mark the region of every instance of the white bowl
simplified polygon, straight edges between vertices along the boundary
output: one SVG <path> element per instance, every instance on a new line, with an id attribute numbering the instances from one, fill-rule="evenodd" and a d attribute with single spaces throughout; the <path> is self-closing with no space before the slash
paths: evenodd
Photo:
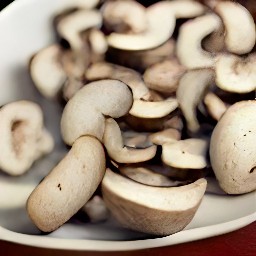
<path id="1" fill-rule="evenodd" d="M 50 234 L 41 234 L 30 221 L 26 214 L 25 207 L 26 198 L 36 185 L 62 157 L 65 152 L 59 134 L 59 124 L 61 108 L 58 104 L 43 99 L 33 86 L 28 73 L 28 63 L 32 55 L 40 49 L 54 42 L 52 20 L 55 14 L 69 6 L 72 0 L 17 0 L 0 13 L 0 101 L 1 105 L 19 99 L 30 99 L 38 102 L 44 109 L 46 124 L 55 137 L 56 143 L 56 149 L 54 153 L 38 162 L 27 174 L 21 177 L 9 177 L 0 172 L 0 239 L 13 242 L 42 247 L 63 249 L 104 251 L 119 250 L 129 250 L 164 246 L 196 240 L 229 232 L 240 228 L 256 220 L 255 203 L 256 192 L 238 196 L 229 196 L 222 194 L 206 193 L 201 205 L 192 222 L 181 232 L 162 238 L 154 238 L 121 228 L 112 220 L 102 224 L 70 223 L 66 224 L 58 230 Z M 215 186 L 214 181 L 210 181 L 211 185 Z"/>

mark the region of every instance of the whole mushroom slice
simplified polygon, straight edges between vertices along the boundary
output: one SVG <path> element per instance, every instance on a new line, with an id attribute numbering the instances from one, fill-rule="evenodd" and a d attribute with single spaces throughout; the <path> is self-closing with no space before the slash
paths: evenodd
<path id="1" fill-rule="evenodd" d="M 211 117 L 218 121 L 226 111 L 228 108 L 229 107 L 227 103 L 225 103 L 215 94 L 211 92 L 208 92 L 204 98 L 204 104 L 205 104 L 209 114 L 210 114 Z"/>
<path id="2" fill-rule="evenodd" d="M 169 235 L 182 230 L 184 228 L 190 223 L 196 212 L 204 195 L 207 183 L 205 179 L 200 179 L 191 184 L 179 187 L 172 187 L 166 188 L 160 187 L 156 187 L 140 184 L 117 174 L 108 169 L 107 170 L 102 183 L 102 188 L 103 198 L 107 206 L 117 220 L 124 226 L 131 229 L 146 233 L 158 235 Z"/>
<path id="3" fill-rule="evenodd" d="M 148 140 L 157 145 L 162 145 L 166 143 L 171 143 L 181 139 L 181 132 L 176 129 L 172 128 L 168 128 L 168 129 L 163 130 L 152 134 L 148 136 Z"/>
<path id="4" fill-rule="evenodd" d="M 164 143 L 162 146 L 162 161 L 166 164 L 172 167 L 180 168 L 187 169 L 185 168 L 194 169 L 204 169 L 207 165 L 207 160 L 208 142 L 203 139 L 198 139 L 192 138 L 190 139 L 180 140 L 176 142 L 170 143 Z"/>
<path id="5" fill-rule="evenodd" d="M 176 94 L 178 102 L 186 121 L 188 130 L 192 132 L 197 132 L 200 127 L 199 123 L 197 119 L 196 110 L 198 105 L 203 98 L 207 89 L 213 81 L 214 76 L 214 72 L 209 69 L 203 69 L 201 70 L 192 70 L 187 72 L 181 79 Z"/>
<path id="6" fill-rule="evenodd" d="M 147 23 L 146 8 L 138 2 L 131 0 L 119 0 L 115 1 L 106 1 L 103 5 L 101 9 L 102 15 L 104 20 L 104 24 L 107 29 L 111 31 L 114 31 L 118 33 L 141 33 L 145 31 L 147 27 Z"/>
<path id="7" fill-rule="evenodd" d="M 110 118 L 108 118 L 107 120 L 106 118 L 105 129 L 103 138 L 103 142 L 109 155 L 111 159 L 119 163 L 134 163 L 143 162 L 151 159 L 155 156 L 157 148 L 155 145 L 150 146 L 146 148 L 137 148 L 125 147 L 124 145 L 122 136 L 121 131 L 117 123 L 114 119 Z"/>
<path id="8" fill-rule="evenodd" d="M 227 194 L 241 194 L 250 192 L 256 189 L 256 157 L 255 159 L 256 151 L 255 143 L 256 137 L 256 100 L 252 100 L 250 101 L 241 101 L 234 104 L 227 110 L 217 124 L 211 136 L 210 149 L 210 159 L 212 167 L 220 186 Z"/>
<path id="9" fill-rule="evenodd" d="M 128 113 L 132 105 L 133 101 L 132 94 L 127 85 L 120 81 L 116 80 L 112 80 L 101 80 L 87 84 L 76 93 L 67 103 L 63 111 L 61 121 L 61 133 L 65 144 L 72 145 L 76 139 L 83 135 L 90 135 L 102 140 L 105 127 L 105 116 L 109 116 L 114 118 L 118 118 Z"/>
<path id="10" fill-rule="evenodd" d="M 145 84 L 140 74 L 134 70 L 118 65 L 113 64 L 105 62 L 99 62 L 92 65 L 87 69 L 86 74 L 86 78 L 91 81 L 93 80 L 106 79 L 116 79 L 121 81 L 128 85 L 131 89 L 133 93 L 133 98 L 136 99 L 143 99 L 147 100 L 150 96 L 149 90 L 147 86 Z"/>
<path id="11" fill-rule="evenodd" d="M 30 218 L 39 229 L 45 232 L 50 232 L 58 228 L 72 217 L 91 197 L 97 188 L 103 177 L 105 172 L 105 154 L 102 144 L 95 138 L 88 136 L 82 136 L 76 140 L 69 152 L 35 189 L 28 198 L 27 205 L 27 210 Z"/>
<path id="12" fill-rule="evenodd" d="M 216 4 L 215 10 L 221 17 L 225 26 L 226 31 L 225 36 L 225 44 L 228 51 L 235 54 L 245 54 L 250 52 L 253 48 L 255 44 L 256 40 L 256 36 L 255 25 L 254 20 L 249 11 L 244 7 L 238 3 L 230 1 L 222 1 Z"/>
<path id="13" fill-rule="evenodd" d="M 256 90 L 256 55 L 252 54 L 245 58 L 242 58 L 235 55 L 229 54 L 221 54 L 218 58 L 215 69 L 216 73 L 216 85 L 223 90 L 230 92 L 239 93 L 247 93 Z"/>
<path id="14" fill-rule="evenodd" d="M 160 62 L 148 68 L 143 75 L 143 78 L 145 82 L 149 88 L 160 92 L 172 93 L 176 92 L 180 78 L 181 78 L 185 71 L 185 68 L 180 64 L 176 58 L 171 58 L 173 59 L 166 60 L 162 62 Z"/>
<path id="15" fill-rule="evenodd" d="M 27 101 L 18 101 L 7 104 L 0 109 L 0 144 L 2 148 L 0 156 L 0 169 L 5 172 L 11 175 L 20 175 L 28 171 L 35 161 L 44 154 L 49 153 L 53 148 L 53 140 L 50 134 L 45 132 L 43 128 L 43 114 L 40 106 L 33 102 Z"/>
<path id="16" fill-rule="evenodd" d="M 180 28 L 177 43 L 176 53 L 178 58 L 182 65 L 190 69 L 203 68 L 207 68 L 214 67 L 216 58 L 212 53 L 205 51 L 202 47 L 202 40 L 207 36 L 214 32 L 219 30 L 222 25 L 221 19 L 215 14 L 211 13 L 188 21 L 183 24 Z"/>
<path id="17" fill-rule="evenodd" d="M 165 99 L 167 100 L 152 102 L 154 101 L 134 100 L 133 103 L 131 110 L 130 108 L 129 114 L 130 114 L 137 117 L 144 118 L 161 118 L 168 115 L 169 114 L 175 110 L 178 106 L 178 102 L 176 98 L 172 97 Z"/>
<path id="18" fill-rule="evenodd" d="M 59 45 L 55 44 L 47 47 L 41 50 L 37 53 L 35 55 L 32 59 L 30 63 L 30 71 L 31 77 L 34 83 L 39 92 L 45 97 L 49 99 L 56 97 L 56 96 L 63 86 L 67 77 L 67 76 L 61 64 L 61 55 L 63 51 Z"/>
<path id="19" fill-rule="evenodd" d="M 172 187 L 182 185 L 184 185 L 184 181 L 180 181 L 172 180 L 164 175 L 153 171 L 148 168 L 144 167 L 131 166 L 127 165 L 128 166 L 120 166 L 119 169 L 121 174 L 135 181 L 146 185 L 158 187 Z"/>

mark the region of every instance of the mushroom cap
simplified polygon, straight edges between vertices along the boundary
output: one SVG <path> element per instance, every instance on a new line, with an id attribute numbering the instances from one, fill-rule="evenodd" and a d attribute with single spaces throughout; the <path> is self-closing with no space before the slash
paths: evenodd
<path id="1" fill-rule="evenodd" d="M 207 36 L 215 31 L 218 31 L 221 27 L 222 23 L 220 18 L 215 14 L 211 13 L 194 19 L 186 22 L 180 27 L 179 34 L 177 42 L 176 53 L 178 58 L 182 65 L 186 67 L 191 69 L 202 68 L 209 68 L 214 66 L 215 62 L 215 58 L 213 54 L 206 51 L 202 49 L 202 40 Z"/>
<path id="2" fill-rule="evenodd" d="M 215 127 L 211 136 L 210 149 L 210 159 L 212 167 L 220 186 L 226 193 L 233 194 L 240 194 L 249 192 L 256 189 L 256 157 L 255 159 L 256 151 L 255 143 L 256 137 L 256 100 L 252 100 L 250 101 L 241 101 L 234 104 L 226 111 Z"/>
<path id="3" fill-rule="evenodd" d="M 62 53 L 62 50 L 60 46 L 56 44 L 53 44 L 39 51 L 32 59 L 30 65 L 30 71 L 31 77 L 36 87 L 43 96 L 50 99 L 55 97 L 61 89 L 65 82 L 67 76 L 61 64 L 60 58 Z"/>
<path id="4" fill-rule="evenodd" d="M 76 139 L 83 135 L 90 135 L 94 136 L 100 140 L 102 140 L 105 126 L 105 120 L 104 116 L 109 116 L 116 118 L 123 116 L 130 110 L 133 101 L 131 92 L 127 85 L 120 81 L 116 80 L 101 80 L 87 84 L 76 93 L 67 103 L 63 111 L 61 121 L 61 133 L 65 144 L 72 145 Z"/>
<path id="5" fill-rule="evenodd" d="M 215 81 L 217 86 L 223 90 L 231 92 L 240 93 L 247 93 L 256 90 L 256 55 L 254 54 L 249 55 L 247 58 L 241 58 L 235 55 L 229 54 L 220 54 L 218 58 L 215 69 L 216 73 L 216 79 Z"/>
<path id="6" fill-rule="evenodd" d="M 200 139 L 191 138 L 191 139 L 180 140 L 172 143 L 166 143 L 162 145 L 162 159 L 164 163 L 170 166 L 178 168 L 183 168 L 183 169 L 187 168 L 192 169 L 204 169 L 207 165 L 207 159 L 206 159 L 208 148 L 208 143 L 206 140 Z"/>
<path id="7" fill-rule="evenodd" d="M 125 147 L 124 145 L 122 136 L 121 131 L 117 123 L 114 119 L 110 118 L 107 118 L 105 124 L 105 129 L 103 138 L 103 142 L 110 157 L 110 158 L 119 163 L 134 163 L 143 162 L 151 159 L 155 156 L 157 148 L 155 145 L 150 146 L 146 148 L 138 148 L 140 149 L 129 147 Z"/>
<path id="8" fill-rule="evenodd" d="M 76 140 L 71 149 L 68 153 L 50 173 L 44 179 L 35 189 L 28 198 L 27 205 L 27 210 L 30 218 L 40 230 L 47 232 L 51 232 L 59 227 L 72 217 L 90 198 L 97 188 L 104 175 L 106 167 L 104 150 L 102 144 L 95 138 L 88 136 L 82 136 Z"/>
<path id="9" fill-rule="evenodd" d="M 216 4 L 215 10 L 220 16 L 222 19 L 226 29 L 225 42 L 226 47 L 229 52 L 237 54 L 245 54 L 251 51 L 255 44 L 256 39 L 256 35 L 255 24 L 253 18 L 248 10 L 240 4 L 230 1 L 222 1 Z"/>
<path id="10" fill-rule="evenodd" d="M 200 179 L 193 183 L 185 186 L 164 188 L 158 187 L 153 187 L 146 185 L 140 184 L 117 174 L 108 169 L 107 170 L 102 183 L 102 188 L 103 198 L 107 206 L 117 220 L 123 225 L 128 228 L 142 232 L 158 235 L 169 235 L 179 231 L 189 224 L 198 208 L 205 192 L 207 181 L 204 179 Z"/>

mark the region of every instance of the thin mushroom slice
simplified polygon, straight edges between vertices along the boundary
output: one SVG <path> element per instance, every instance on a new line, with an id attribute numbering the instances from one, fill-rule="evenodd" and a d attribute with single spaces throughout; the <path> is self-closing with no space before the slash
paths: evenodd
<path id="1" fill-rule="evenodd" d="M 169 128 L 149 135 L 148 140 L 157 145 L 162 145 L 165 143 L 170 143 L 175 142 L 181 139 L 181 132 L 177 130 L 172 128 Z"/>
<path id="2" fill-rule="evenodd" d="M 27 205 L 27 210 L 30 218 L 40 230 L 47 232 L 51 232 L 59 227 L 71 218 L 92 196 L 104 176 L 106 167 L 104 150 L 102 144 L 97 139 L 90 136 L 83 136 L 77 139 L 68 153 L 59 163 L 44 179 L 35 189 L 28 198 Z"/>
<path id="3" fill-rule="evenodd" d="M 175 110 L 178 106 L 178 102 L 176 98 L 172 98 L 170 97 L 165 100 L 161 101 L 151 102 L 153 101 L 134 100 L 132 107 L 129 112 L 131 115 L 142 118 L 161 118 L 168 115 L 169 114 Z"/>
<path id="4" fill-rule="evenodd" d="M 253 18 L 248 10 L 244 7 L 238 3 L 230 1 L 224 1 L 218 3 L 215 8 L 215 10 L 222 19 L 225 26 L 226 31 L 225 38 L 225 44 L 228 51 L 235 54 L 245 54 L 250 52 L 253 48 L 255 44 L 256 38 L 255 24 Z"/>
<path id="5" fill-rule="evenodd" d="M 205 104 L 209 114 L 210 114 L 211 117 L 218 121 L 226 111 L 228 108 L 229 107 L 228 104 L 224 103 L 217 95 L 211 92 L 208 92 L 204 98 L 204 104 Z"/>
<path id="6" fill-rule="evenodd" d="M 216 73 L 216 85 L 223 90 L 230 92 L 239 93 L 247 93 L 256 90 L 256 55 L 254 54 L 249 55 L 247 58 L 242 58 L 235 55 L 230 55 L 232 54 L 227 55 L 222 54 L 218 58 L 215 69 Z"/>
<path id="7" fill-rule="evenodd" d="M 117 123 L 114 119 L 110 118 L 107 118 L 105 124 L 105 129 L 103 138 L 103 142 L 110 157 L 110 158 L 119 163 L 134 163 L 143 162 L 151 159 L 155 156 L 157 147 L 153 145 L 149 147 L 141 149 L 125 147 L 124 145 L 122 136 L 121 131 Z"/>
<path id="8" fill-rule="evenodd" d="M 177 56 L 182 65 L 186 67 L 191 69 L 202 68 L 209 68 L 215 65 L 216 58 L 213 54 L 203 50 L 202 45 L 202 41 L 205 37 L 214 32 L 219 30 L 222 24 L 220 19 L 217 15 L 213 14 L 207 14 L 189 21 L 188 21 L 182 25 L 179 31 L 179 34 L 177 42 L 177 46 L 176 53 L 177 51 Z"/>
<path id="9" fill-rule="evenodd" d="M 65 82 L 67 76 L 61 64 L 61 60 L 60 60 L 62 52 L 63 51 L 59 45 L 55 44 L 50 46 L 39 51 L 32 59 L 30 65 L 30 71 L 31 77 L 36 87 L 41 94 L 46 98 L 51 99 L 55 97 L 61 89 Z"/>
<path id="10" fill-rule="evenodd" d="M 121 166 L 119 167 L 120 173 L 129 178 L 142 184 L 159 187 L 172 187 L 182 185 L 186 184 L 185 183 L 184 181 L 180 181 L 172 180 L 164 175 L 155 172 L 146 167 L 142 167 L 132 166 L 126 165 L 128 166 Z"/>
<path id="11" fill-rule="evenodd" d="M 204 96 L 206 90 L 209 86 L 213 80 L 214 74 L 213 70 L 207 69 L 201 70 L 193 70 L 186 73 L 181 79 L 176 94 L 180 107 L 184 116 L 186 120 L 187 126 L 189 131 L 193 132 L 197 132 L 200 127 L 196 114 L 196 110 L 199 103 Z"/>
<path id="12" fill-rule="evenodd" d="M 204 179 L 200 179 L 191 184 L 179 187 L 171 187 L 167 188 L 155 187 L 140 184 L 115 173 L 108 168 L 102 182 L 102 187 L 103 199 L 115 218 L 123 225 L 128 228 L 142 232 L 158 235 L 169 235 L 179 231 L 186 227 L 190 222 L 194 216 L 199 206 L 205 192 L 207 181 Z"/>
<path id="13" fill-rule="evenodd" d="M 84 135 L 90 135 L 102 140 L 105 126 L 105 116 L 110 116 L 114 118 L 118 118 L 128 113 L 132 105 L 133 100 L 131 92 L 127 85 L 120 81 L 116 80 L 112 80 L 101 80 L 87 84 L 76 93 L 67 103 L 63 111 L 61 121 L 61 133 L 65 144 L 72 145 L 77 138 Z"/>
<path id="14" fill-rule="evenodd" d="M 16 102 L 10 103 L 4 106 L 0 110 L 0 118 L 1 122 L 0 129 L 0 143 L 2 146 L 2 150 L 0 156 L 0 166 L 1 170 L 11 175 L 20 175 L 26 172 L 39 157 L 53 149 L 53 142 L 48 133 L 43 132 L 43 115 L 42 111 L 38 105 L 32 102 L 26 101 L 18 101 Z M 42 137 L 47 140 L 42 146 L 40 143 Z"/>
<path id="15" fill-rule="evenodd" d="M 145 84 L 140 74 L 134 70 L 121 66 L 105 62 L 100 62 L 92 65 L 87 69 L 86 74 L 86 78 L 89 80 L 110 79 L 116 79 L 121 81 L 128 85 L 131 89 L 133 93 L 133 98 L 136 99 L 143 99 L 147 100 L 150 96 L 149 90 Z"/>
<path id="16" fill-rule="evenodd" d="M 148 68 L 143 75 L 143 78 L 145 82 L 149 88 L 160 92 L 172 93 L 176 91 L 180 79 L 184 73 L 185 72 L 185 68 L 180 64 L 176 58 L 171 58 L 173 59 L 163 61 L 156 64 Z"/>
<path id="17" fill-rule="evenodd" d="M 162 161 L 166 164 L 172 167 L 180 168 L 187 169 L 185 168 L 194 169 L 204 169 L 207 165 L 207 159 L 208 141 L 201 139 L 196 139 L 192 138 L 190 139 L 180 140 L 176 142 L 172 143 L 166 143 L 162 145 Z"/>

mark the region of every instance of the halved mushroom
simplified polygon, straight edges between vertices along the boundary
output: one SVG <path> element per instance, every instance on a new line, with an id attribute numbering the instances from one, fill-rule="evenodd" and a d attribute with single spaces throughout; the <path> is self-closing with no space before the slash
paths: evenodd
<path id="1" fill-rule="evenodd" d="M 175 142 L 181 138 L 181 133 L 177 129 L 169 128 L 152 134 L 148 136 L 148 140 L 157 145 L 162 145 L 165 143 L 170 143 Z"/>
<path id="2" fill-rule="evenodd" d="M 175 26 L 176 18 L 191 18 L 200 15 L 205 11 L 204 6 L 199 3 L 193 1 L 184 0 L 180 1 L 165 1 L 156 3 L 150 6 L 146 9 L 147 25 L 147 29 L 143 33 L 137 34 L 127 34 L 111 33 L 107 39 L 110 46 L 116 48 L 124 50 L 144 50 L 154 48 L 162 44 L 168 40 L 172 36 Z"/>
<path id="3" fill-rule="evenodd" d="M 229 107 L 228 104 L 226 104 L 215 94 L 211 92 L 208 92 L 204 98 L 204 104 L 205 104 L 209 114 L 210 114 L 211 117 L 218 121 L 226 111 L 228 108 Z"/>
<path id="4" fill-rule="evenodd" d="M 179 231 L 189 224 L 196 212 L 204 195 L 207 183 L 205 179 L 200 179 L 191 184 L 179 187 L 172 187 L 166 188 L 156 187 L 140 184 L 117 174 L 108 169 L 107 170 L 102 183 L 102 187 L 103 199 L 115 218 L 123 225 L 128 228 L 142 232 L 158 235 L 169 235 Z"/>
<path id="5" fill-rule="evenodd" d="M 181 78 L 185 71 L 185 68 L 180 64 L 176 58 L 171 58 L 173 59 L 166 60 L 162 62 L 160 62 L 148 68 L 145 72 L 143 76 L 143 78 L 145 82 L 149 88 L 157 91 L 169 93 L 174 93 L 177 89 L 180 78 Z"/>
<path id="6" fill-rule="evenodd" d="M 211 136 L 210 149 L 210 158 L 213 169 L 220 186 L 226 193 L 233 194 L 241 194 L 256 190 L 256 149 L 255 145 L 256 137 L 256 100 L 249 101 L 241 101 L 234 104 L 227 110 L 217 124 Z"/>
<path id="7" fill-rule="evenodd" d="M 213 70 L 207 69 L 203 69 L 201 70 L 192 70 L 187 72 L 181 79 L 176 94 L 179 105 L 186 120 L 187 126 L 189 131 L 193 132 L 197 132 L 200 127 L 196 114 L 196 109 L 199 103 L 204 96 L 206 90 L 213 80 L 214 74 Z"/>
<path id="8" fill-rule="evenodd" d="M 26 172 L 39 157 L 52 151 L 54 142 L 51 136 L 47 131 L 43 129 L 43 114 L 41 108 L 35 103 L 27 101 L 18 101 L 16 102 L 10 103 L 4 106 L 0 110 L 0 118 L 1 122 L 0 131 L 1 134 L 0 139 L 0 143 L 2 146 L 0 157 L 0 166 L 1 170 L 11 175 L 20 175 Z"/>
<path id="9" fill-rule="evenodd" d="M 151 146 L 143 149 L 142 148 L 136 149 L 138 148 L 133 148 L 125 147 L 124 145 L 122 136 L 121 131 L 117 123 L 114 119 L 110 118 L 108 118 L 107 120 L 106 118 L 105 129 L 103 138 L 103 142 L 110 157 L 110 158 L 119 163 L 134 163 L 143 162 L 151 159 L 155 156 L 157 147 L 154 145 Z"/>
<path id="10" fill-rule="evenodd" d="M 59 45 L 53 44 L 39 51 L 32 59 L 30 65 L 30 71 L 31 77 L 36 87 L 41 94 L 45 97 L 51 99 L 55 97 L 64 85 L 67 76 L 61 64 L 61 60 L 60 59 L 63 51 Z"/>
<path id="11" fill-rule="evenodd" d="M 146 8 L 138 2 L 131 0 L 118 0 L 116 1 L 108 1 L 104 3 L 101 9 L 105 27 L 110 31 L 114 31 L 118 33 L 130 33 L 132 34 L 141 33 L 145 31 L 147 27 L 147 23 Z"/>
<path id="12" fill-rule="evenodd" d="M 235 54 L 245 54 L 250 52 L 253 48 L 255 44 L 256 38 L 255 24 L 253 18 L 248 10 L 244 7 L 238 3 L 230 1 L 222 1 L 216 4 L 215 10 L 221 17 L 225 26 L 226 31 L 225 36 L 225 44 L 228 51 Z"/>
<path id="13" fill-rule="evenodd" d="M 161 118 L 168 115 L 169 114 L 175 110 L 178 106 L 178 102 L 176 98 L 172 97 L 165 99 L 167 100 L 152 102 L 154 101 L 134 100 L 133 103 L 131 110 L 130 108 L 129 114 L 130 114 L 137 117 L 144 118 Z"/>
<path id="14" fill-rule="evenodd" d="M 164 143 L 162 146 L 162 161 L 166 164 L 170 166 L 178 168 L 201 169 L 205 168 L 207 165 L 207 158 L 208 142 L 203 139 L 198 139 L 193 138 L 189 139 L 181 140 L 171 143 Z"/>
<path id="15" fill-rule="evenodd" d="M 186 67 L 191 69 L 202 68 L 209 68 L 214 66 L 216 59 L 214 55 L 202 49 L 202 40 L 207 36 L 214 32 L 219 30 L 222 24 L 220 18 L 215 14 L 211 13 L 188 21 L 181 26 L 179 32 L 177 43 L 177 56 L 182 65 Z"/>
<path id="16" fill-rule="evenodd" d="M 231 92 L 240 93 L 247 93 L 256 90 L 256 55 L 254 54 L 249 55 L 248 57 L 242 58 L 235 55 L 227 54 L 221 54 L 218 58 L 215 69 L 216 73 L 216 85 L 223 90 Z"/>
<path id="17" fill-rule="evenodd" d="M 65 144 L 72 145 L 76 139 L 83 135 L 90 135 L 102 140 L 105 126 L 105 116 L 109 116 L 116 118 L 123 116 L 128 112 L 132 105 L 133 100 L 131 92 L 127 85 L 120 81 L 116 80 L 112 80 L 102 80 L 89 83 L 77 92 L 67 103 L 63 111 L 61 121 L 61 133 Z"/>

